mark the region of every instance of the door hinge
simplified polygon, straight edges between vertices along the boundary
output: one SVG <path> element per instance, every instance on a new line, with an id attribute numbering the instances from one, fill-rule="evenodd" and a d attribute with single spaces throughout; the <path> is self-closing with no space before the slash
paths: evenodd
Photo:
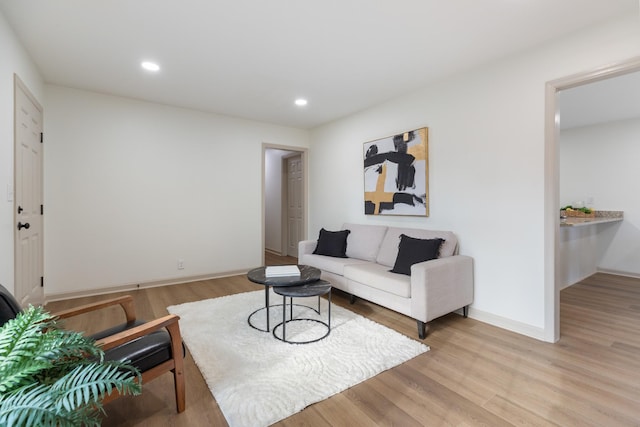
<path id="1" fill-rule="evenodd" d="M 44 214 L 43 210 L 43 206 L 41 203 L 40 210 L 42 216 Z"/>
<path id="2" fill-rule="evenodd" d="M 40 138 L 40 142 L 43 143 L 43 134 L 41 131 Z"/>
<path id="3" fill-rule="evenodd" d="M 40 281 L 40 286 L 43 287 L 44 287 L 44 281 L 43 276 L 41 276 Z"/>

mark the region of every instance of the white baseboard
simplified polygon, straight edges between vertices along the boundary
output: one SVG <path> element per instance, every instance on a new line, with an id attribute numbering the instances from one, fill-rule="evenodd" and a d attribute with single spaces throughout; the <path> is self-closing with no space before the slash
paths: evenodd
<path id="1" fill-rule="evenodd" d="M 472 318 L 479 321 L 517 333 L 542 341 L 546 342 L 544 329 L 510 319 L 480 310 L 469 307 L 468 317 Z"/>
<path id="2" fill-rule="evenodd" d="M 559 288 L 560 291 L 578 283 L 592 276 L 592 275 L 597 273 L 599 271 L 595 271 L 587 274 L 575 280 L 571 283 L 568 283 L 561 286 Z"/>
<path id="3" fill-rule="evenodd" d="M 45 304 L 50 302 L 90 296 L 102 295 L 123 292 L 129 292 L 145 288 L 149 288 L 173 285 L 198 281 L 241 275 L 246 274 L 248 270 L 233 271 L 204 275 L 183 277 L 161 280 L 152 281 L 141 283 L 132 283 L 110 287 L 91 289 L 81 291 L 45 294 Z"/>
<path id="4" fill-rule="evenodd" d="M 638 273 L 628 272 L 610 269 L 597 268 L 597 273 L 602 273 L 620 276 L 635 278 L 640 278 L 640 274 Z"/>

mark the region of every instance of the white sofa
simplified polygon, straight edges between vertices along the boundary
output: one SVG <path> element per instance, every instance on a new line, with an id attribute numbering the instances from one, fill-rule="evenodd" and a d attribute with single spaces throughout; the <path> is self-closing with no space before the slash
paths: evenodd
<path id="1" fill-rule="evenodd" d="M 473 301 L 473 261 L 471 257 L 458 254 L 457 238 L 452 232 L 358 224 L 344 224 L 342 230 L 350 230 L 347 240 L 346 258 L 335 257 L 313 254 L 318 240 L 308 240 L 299 242 L 298 263 L 310 265 L 320 269 L 322 279 L 328 280 L 334 287 L 351 295 L 351 303 L 355 301 L 354 295 L 359 297 L 411 317 L 417 321 L 419 338 L 424 339 L 427 322 L 461 308 L 466 318 L 468 307 Z M 411 276 L 390 272 L 396 261 L 401 234 L 420 239 L 429 239 L 440 238 L 444 239 L 437 259 L 422 262 L 411 265 Z"/>

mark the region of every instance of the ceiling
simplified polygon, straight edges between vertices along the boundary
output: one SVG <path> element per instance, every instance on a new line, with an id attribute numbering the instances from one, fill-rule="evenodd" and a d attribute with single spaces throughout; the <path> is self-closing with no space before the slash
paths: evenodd
<path id="1" fill-rule="evenodd" d="M 640 117 L 640 71 L 634 72 L 561 91 L 559 93 L 560 129 L 567 129 Z"/>
<path id="2" fill-rule="evenodd" d="M 111 0 L 97 1 L 75 0 L 0 0 L 0 9 L 37 65 L 46 82 L 66 86 L 300 128 L 311 128 L 361 110 L 409 92 L 443 77 L 548 41 L 555 38 L 614 17 L 638 13 L 638 0 L 330 0 L 312 2 L 301 0 Z M 141 60 L 155 60 L 161 65 L 161 71 L 152 75 L 139 67 Z M 308 98 L 307 107 L 296 107 L 293 102 L 297 97 Z"/>

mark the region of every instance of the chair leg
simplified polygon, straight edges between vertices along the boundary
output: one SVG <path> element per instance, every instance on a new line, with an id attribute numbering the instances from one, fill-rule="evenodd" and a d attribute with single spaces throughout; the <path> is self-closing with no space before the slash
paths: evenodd
<path id="1" fill-rule="evenodd" d="M 181 359 L 179 364 L 176 359 L 176 367 L 173 372 L 174 376 L 175 391 L 176 399 L 177 412 L 180 413 L 184 411 L 186 406 L 185 387 L 185 382 L 183 364 Z"/>
<path id="2" fill-rule="evenodd" d="M 419 320 L 417 320 L 418 335 L 420 339 L 424 339 L 426 336 L 426 323 Z"/>
<path id="3" fill-rule="evenodd" d="M 468 317 L 468 311 L 469 307 L 468 305 L 463 307 L 463 317 L 466 318 Z"/>
<path id="4" fill-rule="evenodd" d="M 174 378 L 174 382 L 176 402 L 177 412 L 180 413 L 184 411 L 186 406 L 185 387 L 184 362 L 184 349 L 178 323 L 177 322 L 166 326 L 171 338 L 172 353 L 174 361 L 174 369 L 172 370 Z"/>
<path id="5" fill-rule="evenodd" d="M 352 294 L 350 294 L 350 304 L 354 304 L 356 300 L 356 296 Z"/>

